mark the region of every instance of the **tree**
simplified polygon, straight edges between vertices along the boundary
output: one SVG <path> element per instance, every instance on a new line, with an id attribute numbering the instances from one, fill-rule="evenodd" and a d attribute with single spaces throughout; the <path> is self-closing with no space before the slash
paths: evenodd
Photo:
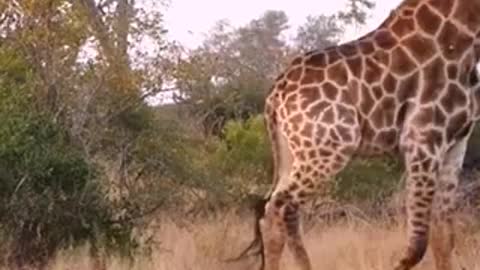
<path id="1" fill-rule="evenodd" d="M 0 3 L 0 115 L 3 124 L 0 128 L 0 174 L 4 207 L 0 211 L 15 214 L 15 209 L 21 217 L 2 215 L 2 218 L 12 217 L 9 221 L 2 219 L 0 229 L 13 228 L 16 232 L 6 231 L 5 235 L 26 235 L 22 243 L 22 249 L 40 242 L 52 246 L 35 246 L 41 253 L 43 247 L 49 253 L 60 244 L 68 244 L 69 238 L 78 227 L 65 225 L 64 216 L 73 214 L 62 207 L 70 206 L 76 211 L 91 207 L 104 212 L 85 218 L 85 211 L 75 216 L 91 221 L 92 229 L 105 230 L 94 222 L 99 222 L 108 227 L 115 225 L 118 231 L 131 232 L 132 227 L 147 221 L 146 216 L 176 194 L 172 187 L 171 179 L 181 181 L 182 168 L 174 167 L 183 162 L 174 162 L 183 157 L 181 137 L 166 129 L 158 123 L 153 109 L 144 102 L 146 97 L 163 90 L 164 74 L 171 62 L 164 54 L 169 45 L 165 41 L 159 10 L 151 8 L 161 1 L 150 1 L 151 5 L 137 5 L 133 0 L 81 1 L 58 0 L 36 1 L 31 0 L 19 1 L 9 0 Z M 29 232 L 17 224 L 34 224 L 35 232 L 53 238 L 27 242 Z M 21 68 L 5 71 L 16 58 L 22 61 Z M 148 42 L 150 50 L 143 50 L 144 42 Z M 7 200 L 17 194 L 14 204 Z M 61 202 L 62 194 L 66 196 L 68 203 Z M 95 234 L 79 240 L 96 238 Z M 73 221 L 80 227 L 86 223 Z M 123 239 L 131 239 L 129 235 L 122 235 Z M 87 204 L 81 198 L 90 199 Z M 24 255 L 34 255 L 24 251 Z"/>
<path id="2" fill-rule="evenodd" d="M 349 25 L 353 24 L 357 25 L 358 24 L 362 25 L 366 23 L 367 11 L 372 9 L 375 7 L 375 3 L 371 0 L 349 0 L 347 3 L 346 11 L 342 11 L 338 13 L 339 18 Z"/>
<path id="3" fill-rule="evenodd" d="M 299 50 L 304 52 L 316 49 L 320 49 L 332 46 L 338 43 L 341 35 L 343 31 L 343 27 L 341 27 L 338 23 L 336 16 L 330 16 L 321 15 L 317 16 L 308 16 L 306 22 L 298 28 L 296 37 L 294 38 L 295 46 Z"/>
<path id="4" fill-rule="evenodd" d="M 221 21 L 213 28 L 200 48 L 194 50 L 187 53 L 188 57 L 180 59 L 174 77 L 180 93 L 176 98 L 176 102 L 187 106 L 192 114 L 200 119 L 206 134 L 218 134 L 227 120 L 235 118 L 244 119 L 263 110 L 263 98 L 273 79 L 282 67 L 289 49 L 282 35 L 287 28 L 288 19 L 285 13 L 280 11 L 267 11 L 259 18 L 253 20 L 244 26 L 237 28 L 231 27 L 227 21 Z"/>

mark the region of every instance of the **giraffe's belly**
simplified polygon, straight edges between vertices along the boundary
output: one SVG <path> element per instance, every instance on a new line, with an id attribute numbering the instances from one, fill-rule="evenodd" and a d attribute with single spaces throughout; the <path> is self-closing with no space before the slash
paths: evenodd
<path id="1" fill-rule="evenodd" d="M 360 143 L 358 148 L 357 155 L 362 156 L 372 156 L 388 154 L 394 154 L 398 153 L 399 145 L 399 141 L 401 129 L 394 124 L 396 122 L 392 121 L 390 125 L 389 123 L 381 126 L 371 122 L 371 119 L 364 119 L 360 118 L 361 136 Z M 383 117 L 389 117 L 384 115 Z"/>

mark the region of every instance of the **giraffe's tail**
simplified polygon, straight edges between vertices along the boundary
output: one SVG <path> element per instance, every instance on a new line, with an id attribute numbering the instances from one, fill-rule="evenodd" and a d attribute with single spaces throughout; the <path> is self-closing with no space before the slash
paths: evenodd
<path id="1" fill-rule="evenodd" d="M 257 196 L 254 200 L 253 205 L 255 215 L 254 224 L 254 238 L 250 243 L 240 254 L 233 258 L 227 259 L 226 262 L 234 262 L 251 257 L 256 257 L 260 256 L 261 262 L 261 270 L 264 266 L 264 262 L 263 241 L 262 234 L 260 226 L 260 220 L 264 217 L 265 211 L 265 206 L 269 199 L 269 197 L 265 198 Z"/>
<path id="2" fill-rule="evenodd" d="M 261 262 L 261 269 L 264 269 L 265 258 L 264 253 L 264 246 L 261 227 L 261 222 L 265 215 L 265 208 L 273 193 L 279 181 L 279 166 L 281 161 L 279 140 L 276 114 L 276 110 L 273 106 L 276 102 L 272 101 L 277 97 L 274 95 L 270 95 L 265 105 L 265 124 L 271 145 L 272 157 L 272 184 L 270 189 L 264 197 L 257 196 L 253 201 L 253 209 L 255 214 L 254 225 L 254 238 L 246 248 L 236 257 L 228 261 L 237 261 L 247 257 L 256 257 L 260 256 Z"/>

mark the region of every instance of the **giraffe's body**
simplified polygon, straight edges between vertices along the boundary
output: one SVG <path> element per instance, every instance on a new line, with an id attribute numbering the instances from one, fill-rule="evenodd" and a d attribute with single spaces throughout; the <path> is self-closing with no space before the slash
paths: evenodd
<path id="1" fill-rule="evenodd" d="M 468 139 L 476 119 L 476 97 L 472 85 L 477 78 L 475 68 L 479 54 L 478 47 L 480 28 L 480 0 L 405 0 L 380 27 L 360 39 L 342 45 L 308 53 L 295 59 L 282 75 L 278 77 L 266 100 L 265 109 L 266 123 L 272 143 L 275 169 L 273 189 L 265 208 L 265 215 L 260 224 L 262 234 L 266 270 L 277 270 L 284 245 L 288 244 L 301 270 L 310 270 L 311 266 L 299 232 L 299 209 L 312 195 L 325 190 L 330 179 L 343 169 L 353 156 L 376 155 L 388 153 L 398 155 L 404 161 L 407 178 L 408 249 L 395 269 L 409 269 L 418 263 L 424 255 L 429 239 L 432 245 L 438 270 L 450 270 L 453 245 L 453 222 L 454 194 Z"/>

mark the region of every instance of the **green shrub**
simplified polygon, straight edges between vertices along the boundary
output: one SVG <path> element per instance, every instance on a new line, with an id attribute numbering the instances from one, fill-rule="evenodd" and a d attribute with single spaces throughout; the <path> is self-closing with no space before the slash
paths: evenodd
<path id="1" fill-rule="evenodd" d="M 228 121 L 224 129 L 225 138 L 218 147 L 216 154 L 217 161 L 226 173 L 230 174 L 234 173 L 254 177 L 254 180 L 265 177 L 266 168 L 270 165 L 270 147 L 265 128 L 262 115 L 250 118 L 246 122 L 236 121 Z"/>
<path id="2" fill-rule="evenodd" d="M 97 247 L 102 246 L 110 250 L 127 251 L 136 246 L 135 241 L 130 237 L 133 226 L 130 221 L 115 219 L 112 207 L 105 199 L 97 179 L 95 166 L 88 161 L 77 147 L 72 143 L 67 131 L 48 114 L 37 111 L 32 93 L 35 88 L 28 84 L 32 80 L 30 70 L 16 56 L 0 49 L 0 230 L 2 234 L 9 238 L 13 250 L 8 259 L 14 265 L 44 263 L 60 248 L 77 245 L 88 241 Z"/>
<path id="3" fill-rule="evenodd" d="M 401 178 L 402 171 L 401 164 L 395 160 L 388 158 L 380 158 L 364 159 L 356 158 L 336 177 L 333 194 L 339 200 L 349 202 L 367 201 L 372 202 L 382 200 L 391 194 L 396 189 Z"/>

